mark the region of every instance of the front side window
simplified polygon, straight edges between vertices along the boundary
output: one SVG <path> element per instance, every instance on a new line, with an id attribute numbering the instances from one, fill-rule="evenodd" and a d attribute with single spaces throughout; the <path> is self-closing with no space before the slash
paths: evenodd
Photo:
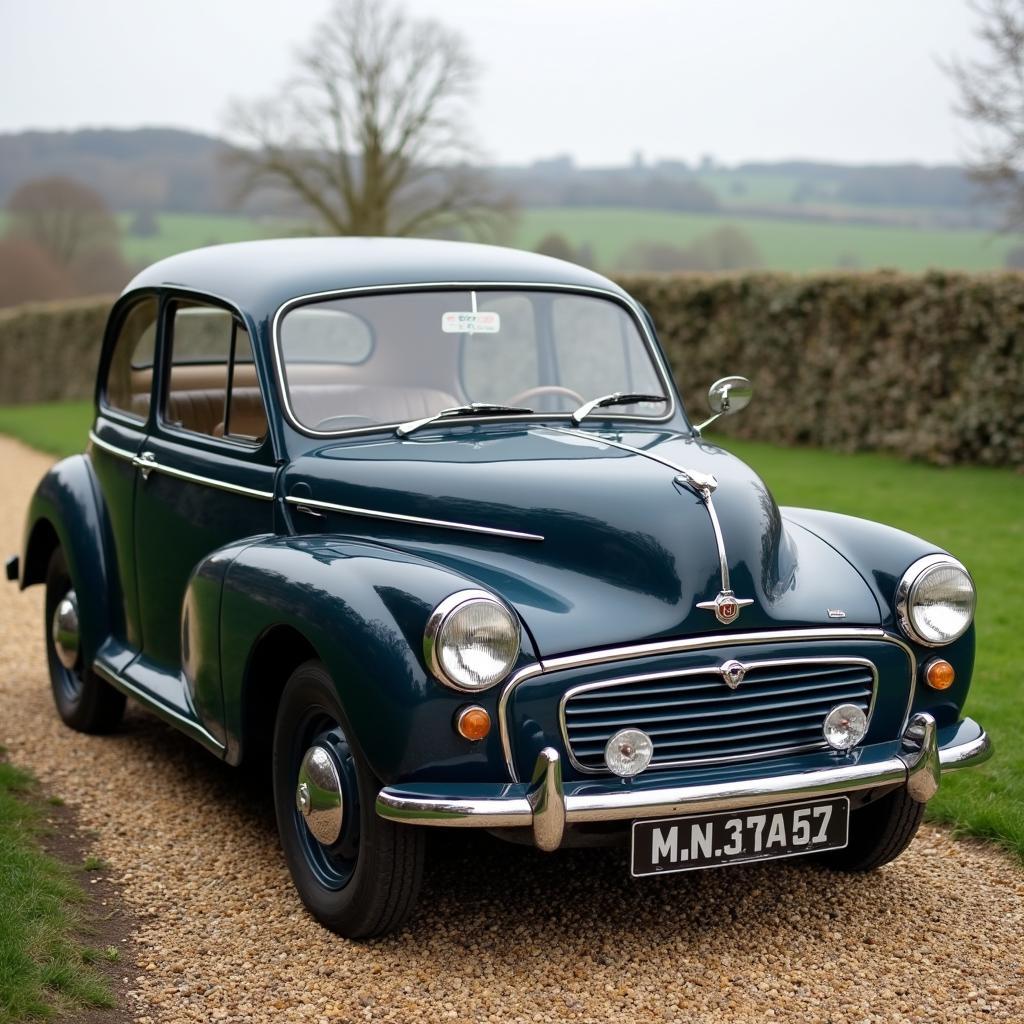
<path id="1" fill-rule="evenodd" d="M 221 308 L 192 302 L 178 302 L 172 306 L 169 322 L 170 366 L 163 415 L 169 425 L 200 434 L 255 444 L 265 437 L 267 430 L 266 414 L 256 375 L 251 341 L 245 327 L 232 312 Z"/>
<path id="2" fill-rule="evenodd" d="M 110 408 L 143 421 L 148 418 L 152 389 L 158 303 L 156 297 L 147 297 L 134 304 L 122 318 L 108 368 L 104 391 L 104 403 Z"/>
<path id="3" fill-rule="evenodd" d="M 417 291 L 324 300 L 295 307 L 281 318 L 278 340 L 280 368 L 291 409 L 300 426 L 325 433 L 405 422 L 470 402 L 528 407 L 537 414 L 563 418 L 589 400 L 619 391 L 669 397 L 636 320 L 625 308 L 612 300 L 570 292 L 493 289 Z M 612 418 L 664 418 L 669 407 L 667 401 L 642 403 L 601 412 Z"/>

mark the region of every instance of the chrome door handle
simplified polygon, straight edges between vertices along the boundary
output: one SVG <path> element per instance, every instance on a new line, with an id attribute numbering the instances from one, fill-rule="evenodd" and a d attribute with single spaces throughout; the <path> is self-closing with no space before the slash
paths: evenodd
<path id="1" fill-rule="evenodd" d="M 156 466 L 156 457 L 153 452 L 145 451 L 138 455 L 133 457 L 132 462 L 133 466 L 140 469 L 143 480 L 147 480 L 149 475 Z"/>

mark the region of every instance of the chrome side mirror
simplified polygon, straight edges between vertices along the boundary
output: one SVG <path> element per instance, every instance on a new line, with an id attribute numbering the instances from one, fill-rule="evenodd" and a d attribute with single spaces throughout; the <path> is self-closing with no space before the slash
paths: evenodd
<path id="1" fill-rule="evenodd" d="M 741 376 L 728 376 L 715 381 L 710 387 L 708 393 L 708 404 L 714 415 L 695 428 L 698 435 L 708 426 L 720 417 L 734 414 L 745 408 L 753 398 L 753 386 L 750 380 Z"/>

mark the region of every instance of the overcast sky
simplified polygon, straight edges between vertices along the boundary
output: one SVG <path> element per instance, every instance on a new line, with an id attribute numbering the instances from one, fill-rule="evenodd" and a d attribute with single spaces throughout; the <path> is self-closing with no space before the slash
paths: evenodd
<path id="1" fill-rule="evenodd" d="M 936 59 L 977 51 L 965 0 L 513 0 L 410 0 L 405 6 L 418 15 L 435 17 L 465 33 L 483 68 L 472 129 L 492 160 L 517 163 L 568 152 L 583 164 L 623 163 L 639 150 L 649 159 L 672 156 L 692 161 L 707 153 L 724 162 L 795 157 L 858 162 L 953 162 L 963 155 L 967 138 L 951 112 L 953 92 Z M 135 0 L 0 0 L 0 131 L 108 126 L 167 125 L 220 133 L 228 98 L 264 95 L 287 74 L 290 58 L 329 7 L 329 0 L 177 0 L 172 4 Z"/>

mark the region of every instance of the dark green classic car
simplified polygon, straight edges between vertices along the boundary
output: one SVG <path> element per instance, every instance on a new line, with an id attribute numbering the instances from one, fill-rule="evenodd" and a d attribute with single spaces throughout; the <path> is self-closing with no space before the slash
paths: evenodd
<path id="1" fill-rule="evenodd" d="M 9 578 L 46 587 L 46 639 L 54 697 L 64 722 L 87 733 L 115 729 L 128 694 L 230 764 L 270 757 L 281 844 L 301 899 L 324 925 L 355 938 L 394 929 L 413 908 L 423 863 L 425 827 L 478 828 L 540 848 L 623 843 L 634 876 L 809 854 L 838 870 L 868 871 L 896 857 L 910 842 L 942 773 L 988 757 L 987 734 L 962 712 L 974 661 L 974 584 L 961 563 L 928 542 L 884 526 L 822 511 L 779 507 L 761 479 L 687 418 L 646 312 L 614 283 L 575 265 L 501 248 L 419 240 L 319 239 L 229 244 L 175 256 L 140 273 L 114 305 L 102 349 L 89 451 L 53 466 L 31 501 L 22 553 L 8 562 Z M 748 380 L 727 376 L 710 387 L 711 417 L 739 411 L 752 397 Z"/>

